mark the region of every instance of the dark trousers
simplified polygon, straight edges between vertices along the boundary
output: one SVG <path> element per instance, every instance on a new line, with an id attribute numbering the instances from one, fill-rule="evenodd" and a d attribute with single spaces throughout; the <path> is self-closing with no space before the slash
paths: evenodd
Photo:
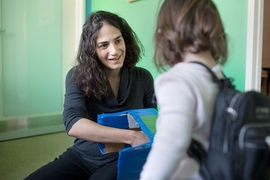
<path id="1" fill-rule="evenodd" d="M 26 176 L 25 180 L 117 180 L 117 161 L 114 161 L 103 166 L 104 167 L 97 168 L 88 163 L 73 150 L 69 149 L 53 161 L 45 165 L 38 169 L 27 177 Z"/>

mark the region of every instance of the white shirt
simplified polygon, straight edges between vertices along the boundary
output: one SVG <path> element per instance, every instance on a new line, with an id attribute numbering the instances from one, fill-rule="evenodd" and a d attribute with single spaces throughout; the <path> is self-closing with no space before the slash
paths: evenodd
<path id="1" fill-rule="evenodd" d="M 206 149 L 208 149 L 208 142 L 213 113 L 213 109 L 218 90 L 217 85 L 213 82 L 211 74 L 201 65 L 193 63 L 188 63 L 180 62 L 166 72 L 158 76 L 155 82 L 155 91 L 158 104 L 160 108 L 156 125 L 157 130 L 154 139 L 151 150 L 141 173 L 140 180 L 190 180 L 192 179 L 197 180 L 201 179 L 198 172 L 199 168 L 199 164 L 193 159 L 185 155 L 190 144 L 191 138 L 194 138 L 203 144 Z M 221 70 L 220 65 L 217 65 L 211 69 L 219 78 L 223 77 Z"/>

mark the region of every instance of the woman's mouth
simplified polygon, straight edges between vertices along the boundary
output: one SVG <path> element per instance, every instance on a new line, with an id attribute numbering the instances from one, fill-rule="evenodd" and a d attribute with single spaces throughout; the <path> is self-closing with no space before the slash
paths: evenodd
<path id="1" fill-rule="evenodd" d="M 114 61 L 115 61 L 119 60 L 121 56 L 119 56 L 117 57 L 108 59 Z"/>

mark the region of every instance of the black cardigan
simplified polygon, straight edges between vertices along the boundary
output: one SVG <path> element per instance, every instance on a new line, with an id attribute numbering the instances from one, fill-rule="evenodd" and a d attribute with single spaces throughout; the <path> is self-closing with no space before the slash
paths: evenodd
<path id="1" fill-rule="evenodd" d="M 129 69 L 121 69 L 121 76 L 119 90 L 117 100 L 115 97 L 112 90 L 109 96 L 101 101 L 93 98 L 86 98 L 83 92 L 74 82 L 72 78 L 72 74 L 73 68 L 69 71 L 66 77 L 66 91 L 65 96 L 63 116 L 64 120 L 64 123 L 67 133 L 75 122 L 82 118 L 86 118 L 91 120 L 97 122 L 97 115 L 103 113 L 110 113 L 132 109 L 146 108 L 157 107 L 152 102 L 154 91 L 153 82 L 153 78 L 150 72 L 143 68 L 137 67 Z M 98 166 L 101 166 L 118 158 L 118 153 L 110 153 L 102 156 L 98 148 L 97 143 L 83 140 L 79 139 L 76 139 L 72 148 L 80 153 L 84 159 Z"/>

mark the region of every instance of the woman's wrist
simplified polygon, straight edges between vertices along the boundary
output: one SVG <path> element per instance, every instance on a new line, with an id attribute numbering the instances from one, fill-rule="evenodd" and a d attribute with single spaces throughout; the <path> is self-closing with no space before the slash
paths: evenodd
<path id="1" fill-rule="evenodd" d="M 125 130 L 125 134 L 122 136 L 124 137 L 123 142 L 126 144 L 130 144 L 131 146 L 136 138 L 136 134 L 137 132 L 133 130 Z"/>

